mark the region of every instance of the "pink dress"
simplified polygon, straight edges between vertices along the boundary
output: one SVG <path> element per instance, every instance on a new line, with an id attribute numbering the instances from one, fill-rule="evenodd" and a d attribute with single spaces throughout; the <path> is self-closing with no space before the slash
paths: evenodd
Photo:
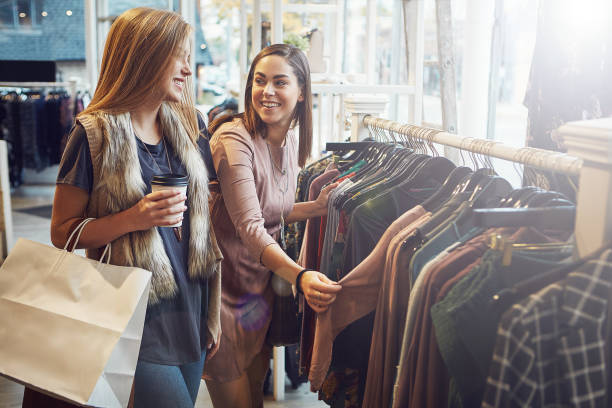
<path id="1" fill-rule="evenodd" d="M 274 244 L 279 234 L 281 207 L 286 218 L 293 209 L 298 169 L 297 161 L 298 145 L 294 133 L 290 131 L 282 148 L 270 145 L 258 135 L 252 137 L 245 129 L 240 118 L 222 125 L 213 135 L 210 144 L 221 192 L 213 192 L 210 199 L 211 217 L 218 243 L 224 257 L 222 268 L 221 337 L 219 350 L 205 365 L 203 378 L 226 382 L 239 378 L 247 369 L 256 355 L 261 351 L 270 322 L 273 293 L 270 283 L 271 273 L 260 261 L 263 250 L 269 245 Z"/>

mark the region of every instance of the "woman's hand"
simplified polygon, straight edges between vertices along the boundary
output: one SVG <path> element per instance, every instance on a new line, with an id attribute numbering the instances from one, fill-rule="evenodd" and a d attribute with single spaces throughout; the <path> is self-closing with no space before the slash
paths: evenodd
<path id="1" fill-rule="evenodd" d="M 313 310 L 318 313 L 325 311 L 336 298 L 336 294 L 341 290 L 341 286 L 337 283 L 332 281 L 323 274 L 315 271 L 305 271 L 301 277 L 299 283 L 301 288 L 304 293 L 305 299 Z"/>
<path id="2" fill-rule="evenodd" d="M 205 361 L 207 361 L 213 357 L 217 352 L 219 348 L 220 338 L 215 341 L 210 331 L 211 330 L 207 330 L 207 349 L 206 354 Z"/>
<path id="3" fill-rule="evenodd" d="M 187 208 L 184 204 L 186 197 L 182 192 L 175 190 L 161 190 L 146 195 L 136 204 L 126 211 L 127 220 L 132 223 L 133 230 L 147 230 L 156 226 L 170 226 L 180 222 L 183 218 L 183 214 Z"/>
<path id="4" fill-rule="evenodd" d="M 315 204 L 317 207 L 320 215 L 326 215 L 328 206 L 329 194 L 337 187 L 339 183 L 335 182 L 323 188 L 320 192 L 316 200 L 315 199 Z"/>

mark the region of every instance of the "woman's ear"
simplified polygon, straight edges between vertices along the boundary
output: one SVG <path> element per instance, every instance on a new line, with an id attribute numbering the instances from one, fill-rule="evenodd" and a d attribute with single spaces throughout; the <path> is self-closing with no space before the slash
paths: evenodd
<path id="1" fill-rule="evenodd" d="M 301 88 L 300 91 L 298 98 L 298 102 L 303 102 L 304 100 L 304 98 L 303 93 Z"/>

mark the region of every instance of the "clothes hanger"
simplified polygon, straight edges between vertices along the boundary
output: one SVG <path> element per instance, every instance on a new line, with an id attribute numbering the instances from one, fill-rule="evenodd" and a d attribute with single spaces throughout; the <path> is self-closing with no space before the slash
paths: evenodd
<path id="1" fill-rule="evenodd" d="M 486 177 L 490 177 L 497 174 L 490 168 L 484 167 L 480 167 L 476 160 L 474 155 L 471 153 L 467 155 L 470 157 L 472 168 L 476 169 L 471 174 L 467 176 L 452 194 L 451 198 L 459 195 L 463 193 L 474 191 L 479 182 Z M 470 138 L 465 138 L 461 143 L 459 150 L 463 165 L 467 164 L 463 155 L 463 150 L 469 151 L 470 144 L 472 144 L 474 139 Z"/>
<path id="2" fill-rule="evenodd" d="M 472 208 L 482 208 L 494 206 L 504 197 L 508 195 L 513 189 L 510 183 L 504 178 L 497 176 L 492 176 L 487 179 L 485 178 L 477 185 L 468 200 Z"/>
<path id="3" fill-rule="evenodd" d="M 566 264 L 560 266 L 554 269 L 538 275 L 526 280 L 522 281 L 510 288 L 506 288 L 494 295 L 491 299 L 490 304 L 495 307 L 501 307 L 506 309 L 511 305 L 516 303 L 530 295 L 539 291 L 545 287 L 553 283 L 558 282 L 565 278 L 570 273 L 575 271 L 587 262 L 599 258 L 604 251 L 612 247 L 610 243 L 586 256 Z"/>
<path id="4" fill-rule="evenodd" d="M 454 168 L 447 177 L 438 191 L 437 191 L 421 204 L 427 211 L 433 212 L 440 208 L 444 202 L 448 199 L 462 181 L 472 174 L 472 170 L 468 167 L 463 166 Z"/>
<path id="5" fill-rule="evenodd" d="M 553 191 L 546 191 L 544 190 L 534 195 L 530 198 L 525 201 L 525 208 L 534 207 L 543 207 L 552 200 L 557 199 L 563 200 L 569 202 L 569 199 L 563 194 L 559 192 Z"/>
<path id="6" fill-rule="evenodd" d="M 519 208 L 472 208 L 471 210 L 475 225 L 485 228 L 502 227 L 520 227 L 527 226 L 542 229 L 571 230 L 574 228 L 575 213 L 575 206 L 563 206 L 559 207 Z"/>
<path id="7" fill-rule="evenodd" d="M 403 179 L 409 176 L 416 167 L 429 156 L 415 154 L 405 148 L 398 148 L 393 154 L 399 157 L 400 161 L 396 161 L 396 157 L 391 157 L 389 161 L 390 164 L 386 164 L 384 168 L 367 179 L 360 182 L 347 191 L 346 199 L 342 200 L 342 207 L 350 211 L 358 205 L 366 200 L 384 192 L 386 190 L 393 188 L 396 179 Z"/>
<path id="8" fill-rule="evenodd" d="M 430 148 L 435 155 L 434 157 L 430 157 L 421 164 L 407 177 L 402 178 L 403 174 L 399 177 L 400 183 L 398 187 L 405 188 L 414 185 L 423 185 L 429 178 L 443 183 L 447 182 L 449 175 L 456 167 L 449 159 L 439 156 L 433 147 L 433 144 L 423 143 L 424 153 L 430 153 L 426 150 Z M 431 140 L 434 134 L 440 132 L 434 129 L 423 128 L 420 132 L 419 137 L 423 140 Z M 392 181 L 395 182 L 396 178 Z"/>
<path id="9" fill-rule="evenodd" d="M 355 157 L 347 158 L 352 162 L 347 163 L 340 169 L 341 173 L 344 172 L 352 167 L 357 163 L 362 160 L 367 160 L 367 158 L 371 156 L 376 149 L 376 139 L 373 133 L 372 129 L 372 125 L 368 125 L 367 128 L 369 133 L 369 137 L 365 141 L 372 141 L 371 145 L 364 149 L 358 150 L 353 151 Z M 348 148 L 352 147 L 350 141 L 346 146 Z"/>
<path id="10" fill-rule="evenodd" d="M 524 194 L 534 191 L 541 190 L 537 187 L 533 186 L 527 186 L 522 188 L 514 189 L 508 196 L 501 200 L 499 207 L 513 207 L 516 202 Z"/>
<path id="11" fill-rule="evenodd" d="M 412 149 L 417 147 L 410 137 L 417 127 L 402 127 L 388 131 L 388 137 L 383 130 L 380 137 L 397 142 L 393 134 L 396 130 L 402 136 L 408 135 L 407 144 L 410 148 L 400 148 L 391 152 L 390 156 L 382 166 L 383 171 L 378 172 L 371 178 L 367 179 L 367 184 L 361 183 L 353 187 L 351 191 L 347 191 L 347 198 L 341 201 L 344 209 L 351 211 L 358 205 L 388 190 L 398 188 L 398 184 L 405 184 L 411 181 L 415 175 L 419 174 L 419 169 L 424 171 L 422 178 L 429 174 L 429 178 L 437 176 L 442 181 L 455 166 L 449 161 L 443 158 L 426 164 L 431 158 L 430 156 L 414 152 Z"/>
<path id="12" fill-rule="evenodd" d="M 335 200 L 334 205 L 336 208 L 340 208 L 348 200 L 360 191 L 368 187 L 379 177 L 384 174 L 384 168 L 377 164 L 380 162 L 384 162 L 385 158 L 394 150 L 398 148 L 398 147 L 394 145 L 377 142 L 377 146 L 379 150 L 370 160 L 372 160 L 356 171 L 355 175 L 351 176 L 351 180 L 355 184 L 346 190 Z"/>

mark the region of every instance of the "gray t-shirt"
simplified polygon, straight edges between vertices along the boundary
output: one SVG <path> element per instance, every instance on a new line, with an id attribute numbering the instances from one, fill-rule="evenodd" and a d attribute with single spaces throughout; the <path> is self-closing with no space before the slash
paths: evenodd
<path id="1" fill-rule="evenodd" d="M 148 362 L 169 365 L 180 365 L 200 360 L 202 351 L 206 348 L 208 293 L 208 283 L 191 280 L 188 276 L 188 260 L 190 229 L 189 214 L 190 202 L 189 191 L 186 204 L 188 208 L 184 215 L 182 230 L 182 241 L 178 241 L 172 228 L 158 228 L 167 254 L 171 263 L 178 288 L 178 294 L 173 298 L 160 301 L 157 305 L 148 305 L 145 321 L 139 359 Z M 91 193 L 93 185 L 93 170 L 88 141 L 83 127 L 78 123 L 72 131 L 61 161 L 57 180 L 57 184 L 70 184 Z M 154 174 L 170 173 L 163 142 L 156 145 L 148 145 L 136 138 L 141 170 L 144 182 L 148 186 Z M 200 137 L 198 144 L 208 171 L 209 180 L 217 179 L 207 137 Z M 166 144 L 172 169 L 176 173 L 186 174 L 185 169 L 169 144 Z M 199 128 L 207 135 L 202 121 Z M 152 191 L 148 187 L 147 194 Z"/>

